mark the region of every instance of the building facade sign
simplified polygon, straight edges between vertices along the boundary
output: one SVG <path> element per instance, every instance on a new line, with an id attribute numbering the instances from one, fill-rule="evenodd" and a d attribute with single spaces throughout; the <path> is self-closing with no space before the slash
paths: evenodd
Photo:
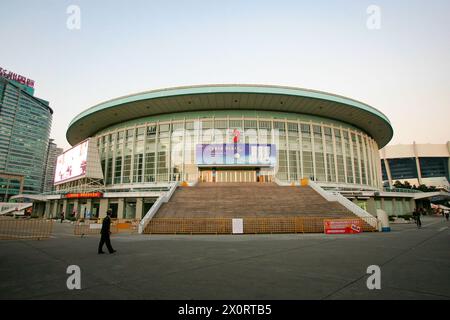
<path id="1" fill-rule="evenodd" d="M 15 81 L 19 83 L 27 86 L 31 88 L 34 88 L 34 84 L 35 84 L 34 80 L 29 79 L 23 76 L 7 70 L 0 67 L 0 76 L 5 78 L 11 80 Z"/>
<path id="2" fill-rule="evenodd" d="M 70 199 L 89 198 L 101 198 L 103 197 L 103 193 L 99 192 L 90 192 L 86 193 L 71 193 L 65 194 L 64 198 Z"/>
<path id="3" fill-rule="evenodd" d="M 276 162 L 276 148 L 275 144 L 244 144 L 234 143 L 232 144 L 198 144 L 196 147 L 196 162 L 198 166 L 215 165 L 227 165 L 231 166 L 242 165 L 271 166 L 275 166 Z"/>

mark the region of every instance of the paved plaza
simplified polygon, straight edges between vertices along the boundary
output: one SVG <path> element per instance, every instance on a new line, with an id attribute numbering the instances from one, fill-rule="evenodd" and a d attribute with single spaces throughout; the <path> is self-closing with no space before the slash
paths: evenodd
<path id="1" fill-rule="evenodd" d="M 256 299 L 450 299 L 450 223 L 439 217 L 423 217 L 423 228 L 418 230 L 414 224 L 392 225 L 392 233 L 365 233 L 357 235 L 291 234 L 271 235 L 153 235 L 121 234 L 112 236 L 112 244 L 118 253 L 97 255 L 98 236 L 73 236 L 73 225 L 55 223 L 52 239 L 37 241 L 0 241 L 0 299 Z M 381 269 L 381 290 L 368 290 L 366 283 L 368 276 L 366 268 L 371 265 L 378 265 Z M 66 282 L 70 275 L 65 272 L 70 264 L 81 268 L 81 290 L 67 290 Z"/>

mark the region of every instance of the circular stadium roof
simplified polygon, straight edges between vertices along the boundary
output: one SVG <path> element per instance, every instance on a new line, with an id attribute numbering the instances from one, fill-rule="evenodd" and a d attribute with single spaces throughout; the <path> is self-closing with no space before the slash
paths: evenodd
<path id="1" fill-rule="evenodd" d="M 69 144 L 74 145 L 93 135 L 97 132 L 112 125 L 137 118 L 178 112 L 216 110 L 253 110 L 287 112 L 313 115 L 345 122 L 359 128 L 372 136 L 381 148 L 389 142 L 393 135 L 393 129 L 387 117 L 375 108 L 361 102 L 341 96 L 323 92 L 300 88 L 262 85 L 208 85 L 179 87 L 155 90 L 124 96 L 98 104 L 82 112 L 72 120 L 66 134 Z"/>

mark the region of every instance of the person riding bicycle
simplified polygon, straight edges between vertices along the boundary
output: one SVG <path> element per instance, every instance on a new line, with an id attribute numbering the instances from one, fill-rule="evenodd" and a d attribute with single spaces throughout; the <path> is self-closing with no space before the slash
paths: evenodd
<path id="1" fill-rule="evenodd" d="M 417 227 L 420 228 L 421 226 L 421 213 L 419 209 L 417 208 L 415 208 L 413 213 L 413 217 L 416 222 Z"/>

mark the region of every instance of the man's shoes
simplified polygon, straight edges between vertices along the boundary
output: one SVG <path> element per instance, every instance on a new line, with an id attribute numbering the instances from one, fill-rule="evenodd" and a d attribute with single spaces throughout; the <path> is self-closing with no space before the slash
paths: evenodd
<path id="1" fill-rule="evenodd" d="M 104 254 L 106 252 L 100 251 L 102 252 L 98 252 L 98 254 Z"/>
<path id="2" fill-rule="evenodd" d="M 114 250 L 109 253 L 112 254 L 118 251 L 116 250 Z"/>

